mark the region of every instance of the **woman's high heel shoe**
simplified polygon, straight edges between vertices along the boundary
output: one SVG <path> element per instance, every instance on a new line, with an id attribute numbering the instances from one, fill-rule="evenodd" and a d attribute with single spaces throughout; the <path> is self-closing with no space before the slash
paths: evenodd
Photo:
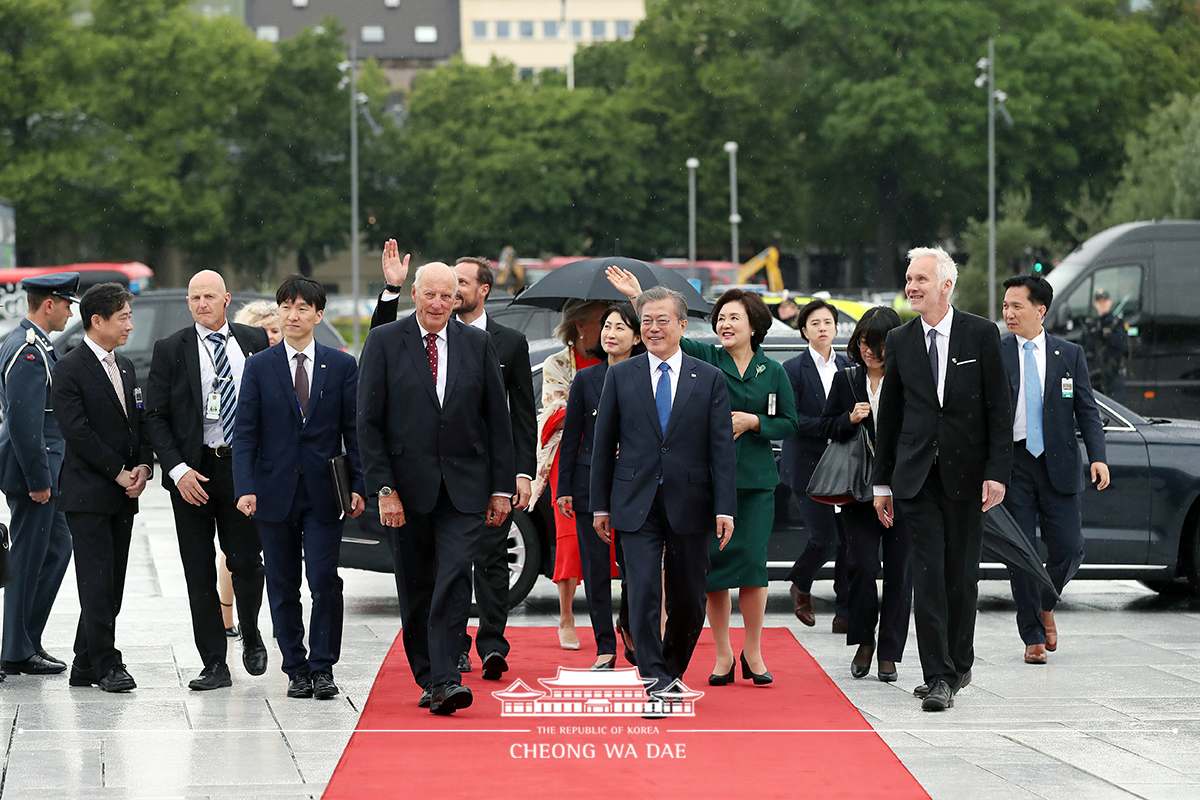
<path id="1" fill-rule="evenodd" d="M 714 673 L 709 676 L 708 680 L 709 686 L 722 686 L 732 684 L 735 680 L 735 667 L 732 663 L 727 673 L 720 675 Z"/>
<path id="2" fill-rule="evenodd" d="M 637 666 L 634 650 L 632 646 L 632 637 L 626 629 L 618 627 L 618 631 L 621 637 L 624 648 L 624 656 L 630 665 Z"/>
<path id="3" fill-rule="evenodd" d="M 851 673 L 853 678 L 860 679 L 868 675 L 870 671 L 871 660 L 874 653 L 875 647 L 872 645 L 861 644 L 851 664 Z M 863 664 L 857 663 L 864 660 Z"/>
<path id="4" fill-rule="evenodd" d="M 898 677 L 895 662 L 883 660 L 878 660 L 878 680 L 881 682 L 896 682 Z M 890 670 L 885 668 L 890 666 Z"/>
<path id="5" fill-rule="evenodd" d="M 754 685 L 766 685 L 773 683 L 773 678 L 769 670 L 762 673 L 754 673 L 750 668 L 743 651 L 740 655 L 743 679 L 748 680 L 753 680 Z"/>
<path id="6" fill-rule="evenodd" d="M 589 671 L 604 671 L 613 670 L 615 667 L 616 657 L 613 653 L 606 662 L 600 662 L 593 664 Z"/>

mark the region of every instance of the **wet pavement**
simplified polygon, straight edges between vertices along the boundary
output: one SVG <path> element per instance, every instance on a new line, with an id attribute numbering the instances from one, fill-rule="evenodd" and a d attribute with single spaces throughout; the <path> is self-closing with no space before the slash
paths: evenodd
<path id="1" fill-rule="evenodd" d="M 1200 798 L 1200 599 L 1157 596 L 1135 582 L 1078 581 L 1069 586 L 1057 614 L 1061 645 L 1046 666 L 1025 666 L 1007 583 L 982 582 L 973 683 L 957 696 L 955 708 L 940 714 L 922 713 L 910 689 L 921 681 L 912 634 L 896 685 L 851 678 L 845 637 L 830 634 L 831 584 L 817 583 L 813 593 L 819 624 L 810 630 L 794 620 L 785 584 L 773 583 L 767 625 L 789 627 L 934 798 Z M 400 628 L 392 576 L 344 569 L 346 608 L 342 657 L 334 672 L 342 693 L 333 701 L 288 700 L 277 649 L 270 645 L 268 673 L 253 678 L 242 668 L 240 642 L 229 643 L 234 687 L 197 694 L 186 687 L 202 666 L 192 642 L 186 595 L 167 494 L 156 485 L 147 491 L 135 526 L 124 605 L 118 621 L 117 643 L 139 688 L 124 696 L 68 686 L 66 676 L 11 676 L 0 685 L 0 735 L 5 738 L 0 798 L 319 798 L 344 749 L 382 661 Z M 78 608 L 73 571 L 69 571 L 43 642 L 49 652 L 69 662 Z M 527 601 L 511 616 L 512 625 L 549 626 L 557 623 L 555 586 L 542 577 Z M 581 591 L 576 602 L 576 618 L 587 620 Z M 264 608 L 261 627 L 271 628 Z"/>

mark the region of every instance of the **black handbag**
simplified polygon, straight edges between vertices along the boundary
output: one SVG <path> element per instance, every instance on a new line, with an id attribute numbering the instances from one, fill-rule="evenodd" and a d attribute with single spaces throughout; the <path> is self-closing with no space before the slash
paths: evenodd
<path id="1" fill-rule="evenodd" d="M 830 442 L 815 469 L 807 489 L 807 494 L 819 502 L 834 505 L 842 505 L 854 502 L 873 502 L 873 487 L 871 480 L 873 457 L 873 448 L 863 420 L 856 427 L 854 435 L 844 442 Z M 854 366 L 847 370 L 852 393 L 860 367 Z"/>

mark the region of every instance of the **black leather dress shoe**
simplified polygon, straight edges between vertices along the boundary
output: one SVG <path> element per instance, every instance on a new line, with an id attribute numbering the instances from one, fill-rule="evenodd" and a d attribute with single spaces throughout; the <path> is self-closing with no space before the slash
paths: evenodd
<path id="1" fill-rule="evenodd" d="M 434 691 L 430 706 L 430 712 L 439 715 L 449 715 L 460 709 L 469 707 L 473 700 L 471 691 L 468 687 L 451 683 L 442 685 Z"/>
<path id="2" fill-rule="evenodd" d="M 928 696 L 930 689 L 928 683 L 924 683 L 914 688 L 913 693 L 914 696 L 920 698 L 924 698 Z"/>
<path id="3" fill-rule="evenodd" d="M 66 666 L 66 662 L 58 658 L 53 656 L 44 650 L 39 648 L 36 652 L 44 659 L 48 661 Z"/>
<path id="4" fill-rule="evenodd" d="M 310 674 L 305 673 L 291 677 L 289 681 L 287 692 L 287 697 L 292 698 L 311 698 L 313 695 L 313 681 Z"/>
<path id="5" fill-rule="evenodd" d="M 92 669 L 82 669 L 72 663 L 69 679 L 69 685 L 75 687 L 85 687 L 94 685 L 98 683 L 98 677 Z"/>
<path id="6" fill-rule="evenodd" d="M 97 683 L 102 690 L 113 693 L 129 691 L 136 688 L 136 683 L 122 663 L 110 668 L 106 674 L 98 679 Z"/>
<path id="7" fill-rule="evenodd" d="M 250 675 L 257 676 L 264 674 L 267 667 L 268 658 L 267 651 L 264 645 L 260 644 L 256 646 L 244 646 L 242 658 L 244 667 Z"/>
<path id="8" fill-rule="evenodd" d="M 431 704 L 433 696 L 433 693 L 431 689 L 424 689 L 419 700 L 418 705 L 419 708 L 429 708 Z"/>
<path id="9" fill-rule="evenodd" d="M 498 651 L 491 651 L 484 656 L 482 666 L 482 673 L 481 677 L 485 680 L 500 680 L 504 672 L 508 671 L 508 666 L 505 657 Z"/>
<path id="10" fill-rule="evenodd" d="M 953 694 L 948 683 L 944 679 L 937 678 L 929 688 L 929 692 L 923 700 L 922 705 L 922 711 L 941 711 L 954 706 Z"/>
<path id="11" fill-rule="evenodd" d="M 312 675 L 313 696 L 317 699 L 330 699 L 339 694 L 339 690 L 332 677 L 331 673 L 324 671 L 315 671 Z"/>
<path id="12" fill-rule="evenodd" d="M 963 677 L 958 686 L 953 693 L 958 694 L 956 693 L 970 684 L 972 680 L 972 670 L 968 669 L 967 673 Z"/>
<path id="13" fill-rule="evenodd" d="M 594 672 L 603 671 L 610 671 L 615 669 L 616 658 L 615 654 L 611 654 L 610 658 L 606 661 L 602 663 L 594 663 L 589 669 Z"/>
<path id="14" fill-rule="evenodd" d="M 23 661 L 0 661 L 0 668 L 10 674 L 46 675 L 60 673 L 66 670 L 66 665 L 62 663 L 48 660 L 37 653 L 35 653 Z"/>
<path id="15" fill-rule="evenodd" d="M 457 666 L 459 672 L 465 674 L 472 671 L 472 667 L 469 655 L 469 652 L 464 651 L 460 653 Z"/>
<path id="16" fill-rule="evenodd" d="M 216 662 L 206 666 L 198 677 L 189 682 L 189 689 L 196 691 L 204 691 L 233 686 L 228 665 L 223 662 Z"/>
<path id="17" fill-rule="evenodd" d="M 844 634 L 848 632 L 848 621 L 843 618 L 835 616 L 831 625 L 831 632 L 835 634 Z"/>
<path id="18" fill-rule="evenodd" d="M 887 661 L 882 659 L 878 661 L 878 671 L 877 673 L 879 682 L 896 682 L 898 678 L 897 670 L 894 662 Z M 891 669 L 885 669 L 885 665 L 890 665 Z"/>
<path id="19" fill-rule="evenodd" d="M 744 680 L 752 680 L 755 685 L 767 685 L 773 683 L 773 678 L 769 670 L 762 673 L 753 673 L 743 651 L 740 655 L 740 661 L 742 669 L 742 675 Z"/>

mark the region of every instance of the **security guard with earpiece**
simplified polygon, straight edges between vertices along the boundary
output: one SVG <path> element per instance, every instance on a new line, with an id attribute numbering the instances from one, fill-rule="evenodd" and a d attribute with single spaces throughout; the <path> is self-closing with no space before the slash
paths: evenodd
<path id="1" fill-rule="evenodd" d="M 73 271 L 30 277 L 20 283 L 28 298 L 28 314 L 0 346 L 0 410 L 4 415 L 0 430 L 0 486 L 10 507 L 10 580 L 4 592 L 3 639 L 0 649 L 0 668 L 11 674 L 45 675 L 64 672 L 67 664 L 46 652 L 40 639 L 72 555 L 71 539 L 64 512 L 59 510 L 58 479 L 66 444 L 50 408 L 53 368 L 58 356 L 48 334 L 63 330 L 72 315 L 71 305 L 76 302 L 80 276 Z"/>

